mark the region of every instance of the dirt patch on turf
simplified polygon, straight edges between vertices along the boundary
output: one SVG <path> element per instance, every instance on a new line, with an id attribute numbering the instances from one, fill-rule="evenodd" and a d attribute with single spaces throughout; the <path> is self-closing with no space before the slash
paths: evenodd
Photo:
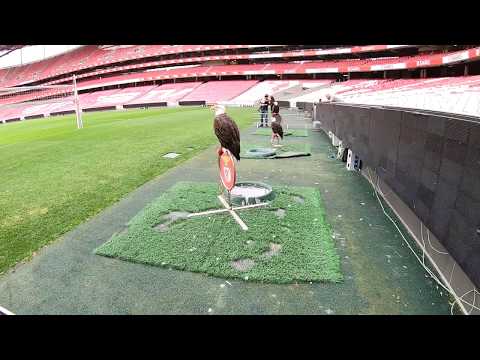
<path id="1" fill-rule="evenodd" d="M 281 219 L 285 217 L 286 213 L 286 211 L 284 209 L 280 208 L 276 210 L 275 213 L 276 216 Z"/>
<path id="2" fill-rule="evenodd" d="M 297 203 L 304 204 L 305 202 L 304 198 L 300 196 L 294 196 L 293 198 Z"/>
<path id="3" fill-rule="evenodd" d="M 270 250 L 262 254 L 268 258 L 270 258 L 279 254 L 282 248 L 282 244 L 270 243 Z"/>
<path id="4" fill-rule="evenodd" d="M 187 219 L 187 218 L 190 213 L 186 212 L 171 212 L 161 217 L 161 222 L 153 228 L 156 230 L 160 232 L 164 232 L 168 230 L 169 228 L 173 223 L 178 221 Z"/>
<path id="5" fill-rule="evenodd" d="M 242 272 L 250 270 L 255 265 L 255 261 L 254 261 L 251 259 L 241 259 L 231 262 L 231 265 L 234 269 Z"/>

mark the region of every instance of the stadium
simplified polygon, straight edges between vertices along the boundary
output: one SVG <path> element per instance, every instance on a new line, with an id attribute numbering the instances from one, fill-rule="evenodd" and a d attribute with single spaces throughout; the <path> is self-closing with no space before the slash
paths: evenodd
<path id="1" fill-rule="evenodd" d="M 0 314 L 230 314 L 276 314 L 349 315 L 367 314 L 476 315 L 480 309 L 480 45 L 81 45 L 59 53 L 16 64 L 0 67 Z M 0 45 L 0 60 L 19 56 L 37 46 Z"/>

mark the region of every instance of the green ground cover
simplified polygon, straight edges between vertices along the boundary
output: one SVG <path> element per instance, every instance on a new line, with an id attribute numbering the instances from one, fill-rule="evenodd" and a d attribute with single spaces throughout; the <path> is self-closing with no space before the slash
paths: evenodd
<path id="1" fill-rule="evenodd" d="M 287 129 L 289 130 L 284 129 L 284 136 L 304 137 L 308 137 L 308 131 L 305 129 Z M 254 135 L 271 136 L 272 134 L 271 128 L 258 128 L 254 133 Z"/>
<path id="2" fill-rule="evenodd" d="M 180 182 L 154 201 L 130 221 L 126 229 L 95 250 L 96 254 L 139 263 L 204 273 L 223 278 L 238 278 L 247 280 L 274 283 L 287 283 L 313 281 L 340 282 L 342 278 L 339 259 L 332 238 L 332 231 L 325 218 L 325 212 L 320 194 L 317 189 L 306 187 L 274 187 L 275 197 L 269 207 L 239 211 L 241 217 L 249 227 L 249 231 L 243 231 L 228 213 L 224 213 L 191 218 L 186 218 L 188 214 L 222 207 L 217 197 L 218 185 L 213 183 L 200 183 Z"/>
<path id="3" fill-rule="evenodd" d="M 277 147 L 271 145 L 269 141 L 262 144 L 257 144 L 241 143 L 241 158 L 250 159 L 269 159 L 284 158 L 304 156 L 309 156 L 311 153 L 311 145 L 308 143 L 289 143 L 284 141 Z"/>

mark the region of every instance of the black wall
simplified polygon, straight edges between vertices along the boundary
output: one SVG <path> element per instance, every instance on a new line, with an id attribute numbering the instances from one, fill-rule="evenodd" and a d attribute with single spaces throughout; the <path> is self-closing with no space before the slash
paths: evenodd
<path id="1" fill-rule="evenodd" d="M 364 164 L 376 170 L 377 174 L 383 179 L 438 238 L 476 285 L 480 287 L 480 122 L 468 118 L 447 116 L 443 114 L 428 113 L 371 107 L 358 107 L 334 104 L 318 104 L 316 115 L 325 130 L 333 132 L 350 148 L 359 155 Z"/>
<path id="2" fill-rule="evenodd" d="M 167 106 L 167 102 L 155 102 L 153 103 L 132 104 L 127 104 L 122 106 L 127 109 L 134 108 L 140 108 L 159 107 L 165 107 Z"/>
<path id="3" fill-rule="evenodd" d="M 88 112 L 103 111 L 116 110 L 116 107 L 114 106 L 104 106 L 100 107 L 88 108 L 83 108 L 82 111 L 84 112 Z"/>
<path id="4" fill-rule="evenodd" d="M 301 110 L 309 111 L 313 111 L 313 104 L 309 102 L 296 102 L 296 107 Z"/>
<path id="5" fill-rule="evenodd" d="M 204 101 L 179 101 L 179 105 L 184 106 L 202 106 L 206 105 L 206 102 Z"/>
<path id="6" fill-rule="evenodd" d="M 283 108 L 290 108 L 290 102 L 288 101 L 277 101 L 280 107 Z"/>

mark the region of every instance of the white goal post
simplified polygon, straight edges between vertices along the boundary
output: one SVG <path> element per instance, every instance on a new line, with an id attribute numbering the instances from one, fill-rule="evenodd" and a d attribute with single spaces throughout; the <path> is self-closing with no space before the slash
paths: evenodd
<path id="1" fill-rule="evenodd" d="M 29 86 L 7 87 L 0 87 L 0 124 L 6 122 L 46 117 L 57 115 L 72 113 L 76 113 L 76 122 L 78 130 L 83 128 L 82 111 L 77 89 L 75 76 L 73 76 L 72 84 L 62 85 L 47 85 Z"/>

